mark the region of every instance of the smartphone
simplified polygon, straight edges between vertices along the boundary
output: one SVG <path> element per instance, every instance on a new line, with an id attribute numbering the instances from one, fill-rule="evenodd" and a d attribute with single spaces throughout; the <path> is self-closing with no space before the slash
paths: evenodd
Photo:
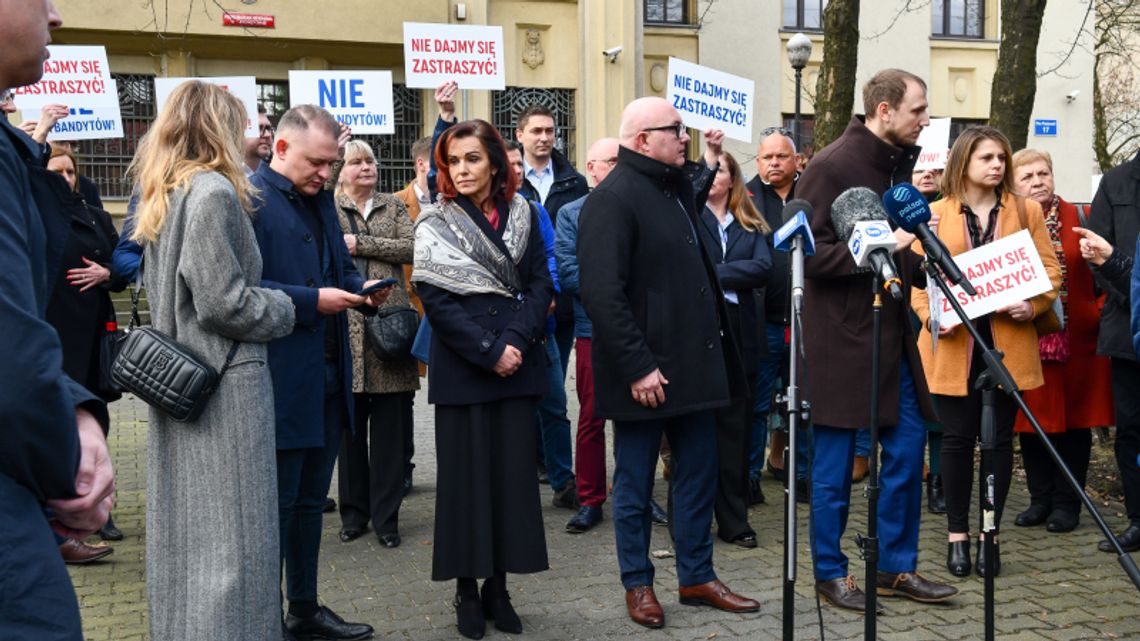
<path id="1" fill-rule="evenodd" d="M 398 284 L 398 280 L 394 278 L 387 278 L 377 282 L 356 292 L 355 295 L 360 296 L 367 296 L 375 292 L 392 286 Z"/>

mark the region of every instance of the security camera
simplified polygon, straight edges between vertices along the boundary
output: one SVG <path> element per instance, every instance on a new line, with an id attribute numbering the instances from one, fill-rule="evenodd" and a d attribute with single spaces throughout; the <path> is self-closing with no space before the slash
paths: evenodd
<path id="1" fill-rule="evenodd" d="M 610 63 L 615 63 L 619 55 L 623 50 L 623 46 L 616 46 L 607 49 L 602 52 L 604 56 L 608 59 Z"/>
<path id="2" fill-rule="evenodd" d="M 1074 90 L 1066 95 L 1067 102 L 1071 103 L 1075 101 L 1079 94 L 1081 90 Z"/>

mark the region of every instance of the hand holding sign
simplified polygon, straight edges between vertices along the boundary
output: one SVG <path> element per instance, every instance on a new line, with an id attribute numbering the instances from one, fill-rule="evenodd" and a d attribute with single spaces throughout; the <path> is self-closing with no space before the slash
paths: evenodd
<path id="1" fill-rule="evenodd" d="M 440 118 L 447 122 L 451 122 L 455 117 L 455 96 L 458 90 L 458 81 L 450 80 L 442 83 L 435 91 L 435 99 L 440 112 Z"/>
<path id="2" fill-rule="evenodd" d="M 47 104 L 42 107 L 40 117 L 38 121 L 30 121 L 34 128 L 29 134 L 35 141 L 42 144 L 47 142 L 48 135 L 57 122 L 70 114 L 67 106 L 62 104 Z"/>
<path id="3" fill-rule="evenodd" d="M 1033 318 L 1033 311 L 1032 304 L 1027 301 L 1019 301 L 995 310 L 996 313 L 1008 313 L 1012 319 L 1018 321 L 1027 321 Z"/>
<path id="4" fill-rule="evenodd" d="M 719 159 L 722 154 L 723 142 L 725 136 L 722 130 L 713 128 L 705 131 L 704 134 L 706 146 L 704 154 L 704 159 L 707 166 L 712 167 L 719 163 Z"/>

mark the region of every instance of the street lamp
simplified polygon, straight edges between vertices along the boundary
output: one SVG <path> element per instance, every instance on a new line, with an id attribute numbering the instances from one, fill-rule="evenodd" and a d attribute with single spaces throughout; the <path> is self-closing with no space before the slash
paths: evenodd
<path id="1" fill-rule="evenodd" d="M 789 61 L 795 72 L 795 102 L 793 134 L 797 152 L 801 152 L 801 129 L 800 125 L 801 103 L 801 87 L 802 71 L 810 57 L 812 49 L 812 41 L 801 32 L 794 35 L 789 41 L 786 48 Z"/>

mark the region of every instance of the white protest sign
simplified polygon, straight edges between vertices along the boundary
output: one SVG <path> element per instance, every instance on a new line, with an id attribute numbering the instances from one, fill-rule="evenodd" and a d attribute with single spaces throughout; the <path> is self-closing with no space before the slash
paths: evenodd
<path id="1" fill-rule="evenodd" d="M 952 286 L 951 291 L 971 319 L 977 318 L 1003 307 L 1049 291 L 1053 288 L 1030 234 L 1026 229 L 1002 238 L 952 258 L 977 291 L 976 296 L 970 297 L 959 286 Z M 942 300 L 940 326 L 951 327 L 961 323 L 948 301 Z"/>
<path id="2" fill-rule="evenodd" d="M 727 137 L 750 143 L 752 138 L 754 81 L 671 57 L 669 61 L 667 88 L 667 99 L 681 115 L 683 121 L 687 126 L 703 131 L 710 128 L 722 129 Z"/>
<path id="3" fill-rule="evenodd" d="M 41 80 L 35 84 L 13 89 L 16 106 L 22 110 L 39 112 L 46 104 L 60 104 L 88 109 L 118 107 L 118 96 L 111 79 L 105 48 L 101 46 L 53 46 L 48 47 L 50 58 L 43 63 L 44 74 Z"/>
<path id="4" fill-rule="evenodd" d="M 182 83 L 195 80 L 220 86 L 236 96 L 245 106 L 247 114 L 246 128 L 243 135 L 248 138 L 255 138 L 259 136 L 259 122 L 257 108 L 257 90 L 255 77 L 249 76 L 238 76 L 236 77 L 197 77 L 155 78 L 155 88 L 156 108 L 158 112 L 162 111 L 166 101 L 175 88 Z"/>
<path id="5" fill-rule="evenodd" d="M 338 121 L 352 129 L 353 134 L 395 134 L 392 83 L 392 74 L 388 71 L 289 71 L 289 88 L 291 107 L 303 104 L 313 104 L 328 110 Z"/>
<path id="6" fill-rule="evenodd" d="M 404 22 L 404 50 L 406 86 L 410 88 L 435 88 L 444 82 L 454 80 L 464 89 L 506 89 L 503 59 L 503 35 L 501 26 L 474 26 Z"/>
<path id="7" fill-rule="evenodd" d="M 113 107 L 88 109 L 83 107 L 69 107 L 69 115 L 57 121 L 46 137 L 48 141 L 120 138 L 124 136 L 119 105 L 116 103 Z M 42 112 L 33 110 L 22 110 L 23 120 L 39 120 Z M 112 90 L 117 92 L 117 87 L 112 79 Z"/>
<path id="8" fill-rule="evenodd" d="M 918 139 L 917 144 L 921 149 L 914 171 L 923 171 L 927 169 L 944 169 L 948 158 L 951 118 L 932 118 L 928 126 L 923 129 Z"/>

